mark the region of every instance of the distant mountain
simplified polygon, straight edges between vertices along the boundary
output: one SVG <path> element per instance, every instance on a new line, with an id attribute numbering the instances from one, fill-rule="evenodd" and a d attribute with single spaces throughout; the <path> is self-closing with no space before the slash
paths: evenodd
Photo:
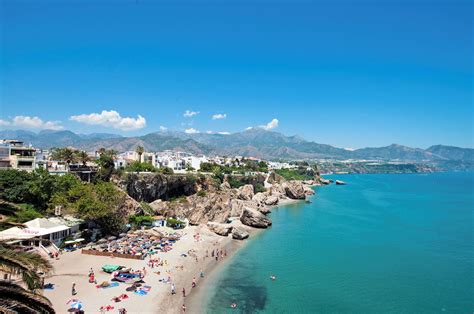
<path id="1" fill-rule="evenodd" d="M 474 162 L 474 149 L 467 148 L 463 148 L 451 146 L 439 145 L 430 146 L 426 151 L 449 160 L 463 161 L 467 161 Z"/>
<path id="2" fill-rule="evenodd" d="M 437 155 L 425 150 L 417 148 L 413 148 L 396 144 L 392 144 L 392 145 L 384 147 L 374 148 L 364 148 L 355 150 L 351 152 L 352 158 L 359 159 L 366 159 L 370 160 L 374 159 L 379 160 L 392 160 L 409 161 L 418 162 L 431 161 L 445 158 Z"/>
<path id="3" fill-rule="evenodd" d="M 89 151 L 97 150 L 102 147 L 119 151 L 133 150 L 139 145 L 144 147 L 148 151 L 177 150 L 196 154 L 219 155 L 231 155 L 251 156 L 259 158 L 274 160 L 314 159 L 327 158 L 339 160 L 348 159 L 357 159 L 422 163 L 428 163 L 454 166 L 458 169 L 465 169 L 474 166 L 474 149 L 439 145 L 433 146 L 425 150 L 394 144 L 385 147 L 365 148 L 354 150 L 349 150 L 305 140 L 298 136 L 287 136 L 277 132 L 256 128 L 246 131 L 227 135 L 221 134 L 208 134 L 204 133 L 190 134 L 172 131 L 158 132 L 135 137 L 124 137 L 114 134 L 98 133 L 85 135 L 74 133 L 70 131 L 57 131 L 47 130 L 36 133 L 22 130 L 10 131 L 12 130 L 0 131 L 0 139 L 18 139 L 39 148 L 47 148 L 65 146 L 70 146 Z"/>

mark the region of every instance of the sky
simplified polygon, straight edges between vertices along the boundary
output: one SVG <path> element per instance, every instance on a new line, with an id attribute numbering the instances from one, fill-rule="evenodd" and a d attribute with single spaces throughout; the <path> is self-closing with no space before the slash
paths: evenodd
<path id="1" fill-rule="evenodd" d="M 263 1 L 162 1 L 140 0 L 92 1 L 0 0 L 0 129 L 62 129 L 82 133 L 104 132 L 132 136 L 164 130 L 195 132 L 239 132 L 253 126 L 292 135 L 297 134 L 309 140 L 347 148 L 385 146 L 394 143 L 424 148 L 437 143 L 474 148 L 473 69 L 473 1 L 450 0 L 294 1 L 285 0 Z"/>

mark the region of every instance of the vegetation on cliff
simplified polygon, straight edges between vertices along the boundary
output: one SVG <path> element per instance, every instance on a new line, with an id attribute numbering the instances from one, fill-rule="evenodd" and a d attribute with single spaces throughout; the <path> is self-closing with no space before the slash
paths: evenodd
<path id="1" fill-rule="evenodd" d="M 125 202 L 127 195 L 119 189 L 112 183 L 98 180 L 95 184 L 83 182 L 73 175 L 69 174 L 62 176 L 51 175 L 46 171 L 40 169 L 30 173 L 12 169 L 0 171 L 0 201 L 0 213 L 10 222 L 22 223 L 37 217 L 54 212 L 55 206 L 61 206 L 63 213 L 68 213 L 83 219 L 97 223 L 106 232 L 116 232 L 123 227 L 123 223 L 127 221 L 127 217 L 118 214 Z"/>

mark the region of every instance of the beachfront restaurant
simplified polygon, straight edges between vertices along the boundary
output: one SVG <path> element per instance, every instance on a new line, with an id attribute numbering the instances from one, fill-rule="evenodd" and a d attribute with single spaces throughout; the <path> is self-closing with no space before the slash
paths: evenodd
<path id="1" fill-rule="evenodd" d="M 57 223 L 45 218 L 38 218 L 24 223 L 25 227 L 24 228 L 14 227 L 8 229 L 0 232 L 0 241 L 5 241 L 12 240 L 10 241 L 20 242 L 24 245 L 41 247 L 42 246 L 47 246 L 51 243 L 58 245 L 67 237 L 71 234 L 71 227 Z"/>

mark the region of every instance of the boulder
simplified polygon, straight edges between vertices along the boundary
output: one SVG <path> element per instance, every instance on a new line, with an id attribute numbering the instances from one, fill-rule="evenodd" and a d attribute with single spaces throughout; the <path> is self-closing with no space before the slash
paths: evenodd
<path id="1" fill-rule="evenodd" d="M 210 230 L 215 233 L 222 236 L 226 236 L 232 231 L 233 227 L 229 224 L 225 224 L 210 222 L 208 222 L 207 225 L 209 229 Z"/>
<path id="2" fill-rule="evenodd" d="M 244 208 L 242 215 L 240 219 L 243 224 L 249 226 L 259 228 L 266 228 L 272 224 L 271 220 L 265 216 L 265 215 L 254 209 L 248 208 Z"/>
<path id="3" fill-rule="evenodd" d="M 254 195 L 252 199 L 254 201 L 259 205 L 264 205 L 267 197 L 266 193 L 259 192 Z"/>
<path id="4" fill-rule="evenodd" d="M 308 186 L 305 185 L 304 187 L 304 191 L 306 195 L 314 195 L 315 193 L 315 191 Z"/>
<path id="5" fill-rule="evenodd" d="M 234 227 L 232 231 L 232 238 L 234 239 L 243 240 L 248 238 L 249 237 L 249 233 L 242 227 Z"/>
<path id="6" fill-rule="evenodd" d="M 293 181 L 286 182 L 283 186 L 285 190 L 287 196 L 292 199 L 305 199 L 306 196 L 304 186 L 302 182 L 301 181 L 291 180 Z"/>
<path id="7" fill-rule="evenodd" d="M 252 200 L 252 199 L 254 195 L 254 190 L 253 185 L 248 184 L 239 188 L 239 193 L 238 198 L 242 200 Z"/>
<path id="8" fill-rule="evenodd" d="M 279 201 L 279 197 L 275 195 L 271 195 L 267 197 L 265 201 L 265 205 L 271 206 L 276 205 L 277 205 Z"/>
<path id="9" fill-rule="evenodd" d="M 228 182 L 224 182 L 220 185 L 220 189 L 223 190 L 227 190 L 231 189 L 231 187 L 229 183 Z"/>
<path id="10" fill-rule="evenodd" d="M 270 208 L 264 205 L 258 207 L 258 211 L 265 215 L 270 214 L 268 213 L 272 213 L 271 212 Z"/>

